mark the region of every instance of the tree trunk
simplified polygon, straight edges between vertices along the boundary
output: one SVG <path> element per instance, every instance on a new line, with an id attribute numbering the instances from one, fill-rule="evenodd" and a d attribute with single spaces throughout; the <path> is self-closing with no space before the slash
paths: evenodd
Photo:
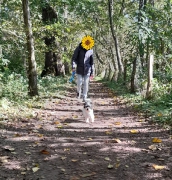
<path id="1" fill-rule="evenodd" d="M 150 55 L 150 60 L 149 58 L 148 65 L 149 69 L 148 70 L 148 82 L 147 87 L 146 98 L 149 99 L 152 97 L 152 86 L 153 72 L 153 62 L 154 56 L 152 55 Z"/>
<path id="2" fill-rule="evenodd" d="M 123 63 L 122 63 L 120 51 L 118 41 L 117 35 L 116 37 L 113 26 L 112 15 L 112 7 L 111 9 L 112 5 L 112 0 L 108 0 L 109 14 L 110 27 L 112 35 L 112 37 L 114 41 L 116 53 L 118 65 L 119 67 L 119 72 L 121 75 L 124 71 Z"/>
<path id="3" fill-rule="evenodd" d="M 49 74 L 53 74 L 56 76 L 63 75 L 64 77 L 65 73 L 65 66 L 68 67 L 68 66 L 67 62 L 66 65 L 62 64 L 61 57 L 55 54 L 54 49 L 60 48 L 56 46 L 57 45 L 55 37 L 53 32 L 50 33 L 46 35 L 48 36 L 44 38 L 44 42 L 46 45 L 49 51 L 47 52 L 45 52 L 45 65 L 43 70 L 41 74 L 41 77 L 45 76 Z M 42 20 L 45 25 L 48 24 L 48 25 L 51 24 L 55 23 L 57 20 L 57 14 L 53 8 L 46 2 L 47 3 L 43 4 L 42 11 Z"/>
<path id="4" fill-rule="evenodd" d="M 135 81 L 136 69 L 137 57 L 135 57 L 133 63 L 132 73 L 131 78 L 131 93 L 135 93 Z"/>
<path id="5" fill-rule="evenodd" d="M 30 17 L 30 12 L 29 7 L 28 0 L 22 0 L 23 12 L 24 21 L 25 27 L 25 31 L 27 39 L 28 58 L 28 63 L 29 67 L 28 72 L 29 86 L 29 90 L 28 94 L 31 96 L 33 96 L 38 95 L 37 82 L 37 78 L 36 65 L 34 49 L 34 43 L 32 31 L 32 27 Z"/>
<path id="6" fill-rule="evenodd" d="M 113 51 L 113 49 L 111 46 L 110 49 L 112 56 L 112 61 L 114 68 L 113 80 L 116 82 L 117 82 L 119 73 L 119 68 L 118 64 L 116 60 L 116 57 Z"/>

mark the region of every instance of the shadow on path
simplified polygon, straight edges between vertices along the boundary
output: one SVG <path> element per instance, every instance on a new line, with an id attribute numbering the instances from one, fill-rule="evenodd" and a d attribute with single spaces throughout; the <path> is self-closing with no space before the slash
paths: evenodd
<path id="1" fill-rule="evenodd" d="M 0 180 L 122 180 L 172 180 L 172 140 L 167 130 L 162 129 L 155 125 L 151 125 L 147 122 L 142 117 L 135 115 L 122 103 L 118 97 L 114 97 L 113 93 L 107 88 L 100 83 L 96 82 L 91 82 L 89 95 L 94 105 L 95 119 L 95 123 L 91 124 L 85 123 L 82 113 L 82 100 L 77 99 L 75 89 L 71 87 L 65 97 L 60 99 L 54 99 L 45 105 L 43 109 L 32 109 L 35 114 L 34 118 L 20 119 L 13 122 L 9 121 L 4 121 L 0 127 Z M 153 143 L 152 138 L 158 138 L 163 142 L 159 143 Z"/>

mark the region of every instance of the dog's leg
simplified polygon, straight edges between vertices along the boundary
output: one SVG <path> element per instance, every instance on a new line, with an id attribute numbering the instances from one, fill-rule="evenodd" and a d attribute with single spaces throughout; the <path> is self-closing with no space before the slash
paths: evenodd
<path id="1" fill-rule="evenodd" d="M 91 120 L 92 124 L 94 121 L 94 117 L 92 117 Z"/>
<path id="2" fill-rule="evenodd" d="M 89 118 L 86 118 L 86 123 L 89 123 Z"/>

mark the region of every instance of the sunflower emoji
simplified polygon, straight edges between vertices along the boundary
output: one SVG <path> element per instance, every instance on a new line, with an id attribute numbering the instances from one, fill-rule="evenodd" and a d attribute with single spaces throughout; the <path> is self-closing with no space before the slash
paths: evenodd
<path id="1" fill-rule="evenodd" d="M 90 36 L 86 36 L 82 38 L 82 40 L 81 44 L 83 48 L 87 50 L 91 49 L 94 45 L 94 39 Z"/>

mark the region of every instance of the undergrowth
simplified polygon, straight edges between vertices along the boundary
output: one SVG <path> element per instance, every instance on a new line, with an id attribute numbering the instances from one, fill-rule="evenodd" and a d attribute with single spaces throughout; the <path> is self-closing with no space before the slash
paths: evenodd
<path id="1" fill-rule="evenodd" d="M 66 88 L 68 85 L 67 81 L 67 77 L 59 77 L 47 76 L 43 78 L 38 77 L 38 89 L 39 95 L 37 96 L 32 97 L 28 96 L 28 79 L 20 74 L 13 73 L 9 75 L 7 75 L 1 74 L 0 79 L 0 120 L 8 119 L 13 118 L 11 119 L 17 118 L 28 117 L 28 118 L 33 116 L 32 111 L 32 107 L 35 107 L 44 108 L 44 104 L 50 99 L 64 95 Z"/>
<path id="2" fill-rule="evenodd" d="M 9 75 L 0 74 L 0 120 L 4 119 L 18 117 L 16 118 L 23 117 L 32 117 L 32 107 L 44 108 L 44 104 L 52 98 L 61 96 L 65 94 L 69 85 L 68 81 L 69 77 L 61 77 L 47 76 L 43 78 L 38 77 L 38 85 L 39 95 L 32 98 L 28 96 L 28 82 L 26 78 L 20 74 L 13 73 Z M 147 100 L 139 93 L 135 94 L 131 94 L 129 90 L 121 83 L 119 83 L 104 81 L 97 77 L 95 79 L 107 85 L 110 89 L 114 91 L 116 95 L 124 99 L 128 106 L 132 106 L 133 110 L 143 114 L 147 117 L 151 118 L 152 121 L 163 124 L 163 125 L 172 127 L 172 97 L 171 86 L 163 85 L 156 82 L 153 91 L 153 96 L 151 100 Z"/>
<path id="3" fill-rule="evenodd" d="M 156 123 L 158 123 L 168 128 L 172 128 L 172 96 L 171 85 L 166 85 L 158 83 L 157 81 L 154 83 L 153 92 L 152 98 L 148 101 L 141 93 L 131 94 L 129 90 L 121 83 L 102 81 L 104 83 L 111 89 L 119 96 L 124 99 L 127 102 L 128 106 L 132 107 L 135 112 L 141 113 L 146 117 L 148 117 L 152 121 Z"/>

